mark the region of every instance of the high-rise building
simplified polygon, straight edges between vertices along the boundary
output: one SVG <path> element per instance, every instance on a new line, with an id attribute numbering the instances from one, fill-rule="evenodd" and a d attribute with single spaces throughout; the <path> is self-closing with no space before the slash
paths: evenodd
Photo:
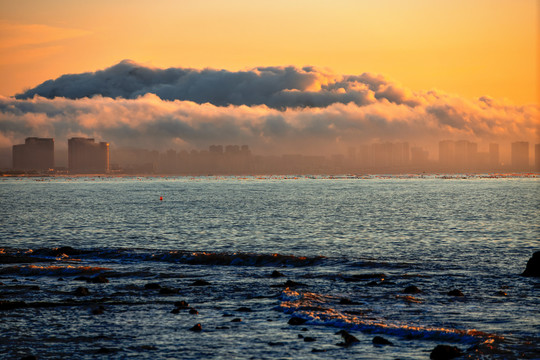
<path id="1" fill-rule="evenodd" d="M 439 164 L 446 170 L 455 166 L 455 146 L 454 141 L 448 140 L 444 140 L 439 142 Z"/>
<path id="2" fill-rule="evenodd" d="M 540 144 L 535 144 L 535 171 L 540 171 Z"/>
<path id="3" fill-rule="evenodd" d="M 520 170 L 520 171 L 529 169 L 529 143 L 525 141 L 519 141 L 511 144 L 511 162 L 513 170 Z"/>
<path id="4" fill-rule="evenodd" d="M 489 146 L 489 165 L 496 168 L 500 165 L 499 154 L 499 145 L 495 143 L 490 143 Z"/>
<path id="5" fill-rule="evenodd" d="M 109 171 L 109 144 L 105 142 L 95 143 L 93 138 L 84 138 L 76 137 L 68 140 L 68 163 L 69 171 L 73 173 L 105 173 Z"/>
<path id="6" fill-rule="evenodd" d="M 13 168 L 19 170 L 35 170 L 42 171 L 54 168 L 54 139 L 50 138 L 44 138 L 30 137 L 25 139 L 25 144 L 14 145 L 12 149 L 12 154 Z"/>

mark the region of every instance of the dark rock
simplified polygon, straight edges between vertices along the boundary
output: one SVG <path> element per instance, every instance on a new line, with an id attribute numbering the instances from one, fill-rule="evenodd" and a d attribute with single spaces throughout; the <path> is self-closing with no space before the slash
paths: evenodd
<path id="1" fill-rule="evenodd" d="M 211 283 L 205 280 L 197 279 L 199 280 L 195 280 L 192 284 L 191 282 L 190 286 L 206 286 L 211 285 Z"/>
<path id="2" fill-rule="evenodd" d="M 160 289 L 159 294 L 166 295 L 171 295 L 176 294 L 180 291 L 178 290 L 180 289 L 170 288 L 165 287 Z"/>
<path id="3" fill-rule="evenodd" d="M 223 317 L 232 317 L 235 315 L 226 313 L 221 316 Z"/>
<path id="4" fill-rule="evenodd" d="M 284 275 L 280 272 L 276 270 L 274 270 L 270 275 L 270 277 L 275 278 L 283 277 L 286 275 Z"/>
<path id="5" fill-rule="evenodd" d="M 152 345 L 143 345 L 139 347 L 142 349 L 145 350 L 157 350 L 157 347 Z"/>
<path id="6" fill-rule="evenodd" d="M 75 295 L 78 296 L 88 296 L 90 293 L 88 289 L 89 288 L 83 287 L 78 287 L 74 292 Z"/>
<path id="7" fill-rule="evenodd" d="M 379 336 L 375 336 L 372 340 L 372 343 L 375 345 L 393 345 L 393 343 L 388 340 L 384 338 Z"/>
<path id="8" fill-rule="evenodd" d="M 180 309 L 178 308 L 176 308 L 172 310 L 171 313 L 174 314 L 178 314 L 180 311 Z"/>
<path id="9" fill-rule="evenodd" d="M 339 304 L 344 305 L 360 305 L 360 303 L 354 301 L 350 301 L 352 300 L 346 298 L 342 298 L 341 300 L 340 298 Z"/>
<path id="10" fill-rule="evenodd" d="M 497 291 L 496 294 L 498 296 L 507 296 L 507 293 L 501 290 L 502 291 Z"/>
<path id="11" fill-rule="evenodd" d="M 297 317 L 292 317 L 288 322 L 289 325 L 302 325 L 307 322 L 307 320 Z"/>
<path id="12" fill-rule="evenodd" d="M 432 351 L 430 355 L 430 359 L 437 360 L 448 360 L 462 355 L 462 353 L 460 349 L 454 346 L 453 347 L 448 345 L 437 345 Z"/>
<path id="13" fill-rule="evenodd" d="M 161 289 L 161 285 L 158 283 L 148 283 L 144 285 L 144 288 L 148 290 L 156 290 Z"/>
<path id="14" fill-rule="evenodd" d="M 277 288 L 285 287 L 294 288 L 292 287 L 308 286 L 305 284 L 301 283 L 290 280 L 288 280 L 283 284 L 270 285 L 272 286 L 270 287 L 279 287 Z"/>
<path id="15" fill-rule="evenodd" d="M 115 353 L 119 351 L 119 349 L 113 348 L 107 348 L 103 347 L 96 351 L 97 354 L 110 354 Z"/>
<path id="16" fill-rule="evenodd" d="M 325 351 L 327 350 L 322 349 L 318 349 L 314 348 L 310 351 L 313 353 L 327 352 Z"/>
<path id="17" fill-rule="evenodd" d="M 413 285 L 406 287 L 403 292 L 407 294 L 415 294 L 423 292 L 417 287 Z"/>
<path id="18" fill-rule="evenodd" d="M 454 289 L 450 291 L 446 294 L 449 296 L 463 297 L 465 295 L 458 289 Z"/>
<path id="19" fill-rule="evenodd" d="M 189 308 L 189 304 L 186 301 L 182 300 L 180 301 L 178 301 L 174 303 L 174 306 L 180 309 L 184 309 Z"/>
<path id="20" fill-rule="evenodd" d="M 61 277 L 56 280 L 60 281 L 64 281 L 64 278 Z"/>
<path id="21" fill-rule="evenodd" d="M 93 309 L 92 310 L 92 314 L 95 315 L 100 315 L 104 313 L 105 308 L 102 306 L 98 306 L 100 307 L 97 307 Z"/>
<path id="22" fill-rule="evenodd" d="M 193 327 L 188 330 L 196 332 L 200 332 L 202 331 L 202 327 L 200 323 L 197 323 L 197 324 L 193 326 Z"/>
<path id="23" fill-rule="evenodd" d="M 192 308 L 189 310 L 189 314 L 195 315 L 200 313 L 196 310 L 197 309 Z"/>
<path id="24" fill-rule="evenodd" d="M 282 342 L 269 342 L 268 345 L 271 346 L 283 346 L 286 344 Z"/>
<path id="25" fill-rule="evenodd" d="M 237 309 L 234 311 L 241 312 L 252 312 L 252 310 L 250 308 L 246 307 L 241 307 Z"/>
<path id="26" fill-rule="evenodd" d="M 87 282 L 92 283 L 109 283 L 109 280 L 105 277 L 102 275 L 98 275 L 93 277 L 92 277 L 87 280 Z"/>
<path id="27" fill-rule="evenodd" d="M 538 251 L 532 254 L 534 255 L 528 260 L 525 271 L 521 274 L 522 276 L 531 277 L 540 277 L 540 251 Z"/>
<path id="28" fill-rule="evenodd" d="M 305 338 L 304 337 L 302 334 L 298 334 L 298 338 L 301 339 Z"/>
<path id="29" fill-rule="evenodd" d="M 336 344 L 337 346 L 348 347 L 356 343 L 359 343 L 359 340 L 354 336 L 350 334 L 345 330 L 341 330 L 335 333 L 341 335 L 344 341 L 345 342 L 343 342 Z"/>
<path id="30" fill-rule="evenodd" d="M 232 322 L 242 322 L 242 319 L 238 318 L 235 318 L 230 321 Z"/>
<path id="31" fill-rule="evenodd" d="M 63 255 L 61 254 L 70 255 L 79 255 L 83 253 L 83 251 L 79 250 L 69 246 L 64 246 L 62 247 L 61 247 L 53 249 L 52 254 L 56 256 Z"/>
<path id="32" fill-rule="evenodd" d="M 90 278 L 86 276 L 80 276 L 73 279 L 76 281 L 82 281 L 89 282 Z"/>
<path id="33" fill-rule="evenodd" d="M 20 359 L 23 360 L 37 360 L 38 358 L 34 355 L 27 355 L 29 356 L 24 356 Z"/>
<path id="34" fill-rule="evenodd" d="M 300 330 L 302 331 L 308 331 L 308 328 L 305 327 Z"/>
<path id="35" fill-rule="evenodd" d="M 312 342 L 316 341 L 316 339 L 312 337 L 304 337 L 304 342 Z"/>

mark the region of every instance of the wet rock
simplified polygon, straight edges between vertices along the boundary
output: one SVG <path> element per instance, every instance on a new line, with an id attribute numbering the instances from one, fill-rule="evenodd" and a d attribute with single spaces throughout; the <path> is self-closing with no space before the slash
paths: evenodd
<path id="1" fill-rule="evenodd" d="M 379 336 L 375 336 L 372 340 L 372 343 L 375 345 L 393 345 L 393 343 L 388 340 L 384 338 Z"/>
<path id="2" fill-rule="evenodd" d="M 297 317 L 292 317 L 288 322 L 289 325 L 302 325 L 307 322 L 307 321 L 308 320 Z"/>
<path id="3" fill-rule="evenodd" d="M 223 317 L 231 317 L 235 316 L 232 314 L 226 313 L 221 316 Z"/>
<path id="4" fill-rule="evenodd" d="M 26 303 L 23 301 L 6 301 L 2 300 L 1 302 L 0 300 L 0 310 L 10 310 L 18 308 L 22 308 L 27 307 L 27 303 Z"/>
<path id="5" fill-rule="evenodd" d="M 307 336 L 309 337 L 304 337 L 304 342 L 312 342 L 316 341 L 316 339 L 312 337 Z"/>
<path id="6" fill-rule="evenodd" d="M 38 358 L 34 355 L 30 355 L 26 356 L 24 356 L 19 360 L 37 360 Z"/>
<path id="7" fill-rule="evenodd" d="M 452 359 L 458 357 L 462 355 L 462 353 L 460 349 L 454 346 L 453 347 L 448 345 L 437 345 L 432 351 L 430 355 L 430 359 L 437 360 L 447 360 Z"/>
<path id="8" fill-rule="evenodd" d="M 158 283 L 148 283 L 144 285 L 144 288 L 147 290 L 156 290 L 161 289 L 161 285 Z"/>
<path id="9" fill-rule="evenodd" d="M 305 327 L 301 329 L 301 331 L 305 331 L 303 332 L 308 331 L 308 328 Z"/>
<path id="10" fill-rule="evenodd" d="M 196 315 L 200 313 L 196 310 L 197 309 L 192 308 L 189 310 L 189 314 Z"/>
<path id="11" fill-rule="evenodd" d="M 197 279 L 199 280 L 195 280 L 192 284 L 191 282 L 190 286 L 206 286 L 211 285 L 211 283 L 205 280 Z"/>
<path id="12" fill-rule="evenodd" d="M 301 334 L 297 334 L 299 335 L 297 336 L 299 339 L 303 339 L 305 337 Z"/>
<path id="13" fill-rule="evenodd" d="M 275 278 L 284 277 L 285 275 L 280 272 L 276 270 L 274 270 L 270 275 L 270 277 Z"/>
<path id="14" fill-rule="evenodd" d="M 79 287 L 74 291 L 74 295 L 79 296 L 86 296 L 90 295 L 90 291 L 85 287 Z"/>
<path id="15" fill-rule="evenodd" d="M 177 294 L 179 291 L 179 289 L 163 287 L 163 288 L 160 289 L 159 294 L 164 295 L 170 295 Z"/>
<path id="16" fill-rule="evenodd" d="M 446 294 L 449 296 L 463 297 L 465 295 L 458 289 L 454 289 L 450 291 Z"/>
<path id="17" fill-rule="evenodd" d="M 93 277 L 87 279 L 88 284 L 89 283 L 109 283 L 109 281 L 105 276 L 101 275 L 98 275 Z"/>
<path id="18" fill-rule="evenodd" d="M 354 336 L 350 334 L 345 330 L 341 330 L 337 332 L 336 331 L 336 335 L 341 335 L 344 341 L 340 343 L 336 344 L 337 346 L 348 347 L 356 343 L 359 343 L 359 340 Z"/>
<path id="19" fill-rule="evenodd" d="M 202 331 L 202 327 L 200 323 L 197 323 L 197 324 L 193 326 L 193 327 L 188 330 L 196 332 L 200 332 Z"/>
<path id="20" fill-rule="evenodd" d="M 235 318 L 230 321 L 232 322 L 242 322 L 242 319 L 238 318 Z"/>
<path id="21" fill-rule="evenodd" d="M 64 281 L 64 278 L 61 277 L 56 280 L 58 281 Z"/>
<path id="22" fill-rule="evenodd" d="M 403 293 L 410 294 L 415 294 L 423 292 L 417 287 L 413 285 L 406 287 L 403 291 Z"/>
<path id="23" fill-rule="evenodd" d="M 63 254 L 71 256 L 74 255 L 79 255 L 83 253 L 83 251 L 79 250 L 69 246 L 65 246 L 57 248 L 56 248 L 52 250 L 52 255 L 57 256 L 58 256 Z"/>
<path id="24" fill-rule="evenodd" d="M 180 301 L 178 301 L 174 303 L 174 306 L 180 309 L 184 309 L 189 308 L 189 304 L 186 301 L 182 300 Z"/>
<path id="25" fill-rule="evenodd" d="M 283 346 L 286 344 L 282 342 L 269 342 L 268 345 L 271 346 Z"/>
<path id="26" fill-rule="evenodd" d="M 248 313 L 253 311 L 250 308 L 246 307 L 241 307 L 235 310 L 235 311 L 240 312 L 244 312 Z"/>
<path id="27" fill-rule="evenodd" d="M 498 296 L 507 296 L 507 293 L 501 290 L 502 291 L 497 291 L 496 294 Z"/>
<path id="28" fill-rule="evenodd" d="M 76 281 L 82 281 L 89 282 L 90 278 L 87 276 L 79 276 L 73 279 Z"/>
<path id="29" fill-rule="evenodd" d="M 540 251 L 538 251 L 533 254 L 533 256 L 528 260 L 525 271 L 521 274 L 522 276 L 531 277 L 540 277 Z"/>
<path id="30" fill-rule="evenodd" d="M 178 308 L 176 308 L 172 310 L 171 313 L 174 314 L 178 314 L 180 311 L 180 309 Z"/>

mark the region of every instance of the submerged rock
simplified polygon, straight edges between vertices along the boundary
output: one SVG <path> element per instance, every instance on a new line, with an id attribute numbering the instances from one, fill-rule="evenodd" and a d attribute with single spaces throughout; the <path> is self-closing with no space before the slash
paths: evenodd
<path id="1" fill-rule="evenodd" d="M 189 308 L 189 304 L 186 301 L 182 300 L 180 301 L 178 301 L 174 303 L 174 306 L 180 309 L 184 309 Z"/>
<path id="2" fill-rule="evenodd" d="M 450 291 L 446 294 L 449 296 L 463 297 L 465 295 L 458 289 L 454 289 Z"/>
<path id="3" fill-rule="evenodd" d="M 242 322 L 242 319 L 240 318 L 235 318 L 230 321 L 232 322 Z"/>
<path id="4" fill-rule="evenodd" d="M 99 315 L 103 314 L 105 309 L 104 307 L 100 305 L 100 306 L 93 309 L 92 310 L 92 314 L 95 315 Z"/>
<path id="5" fill-rule="evenodd" d="M 307 322 L 307 321 L 308 320 L 297 317 L 292 317 L 288 322 L 289 325 L 302 325 Z"/>
<path id="6" fill-rule="evenodd" d="M 372 339 L 372 343 L 375 345 L 393 345 L 393 343 L 386 339 L 380 336 L 376 336 Z"/>
<path id="7" fill-rule="evenodd" d="M 448 345 L 437 345 L 432 351 L 430 355 L 430 359 L 437 360 L 447 360 L 452 359 L 458 357 L 462 355 L 462 353 L 460 349 L 454 346 L 453 347 Z"/>
<path id="8" fill-rule="evenodd" d="M 197 309 L 192 308 L 189 310 L 189 314 L 196 315 L 200 313 L 196 310 Z"/>
<path id="9" fill-rule="evenodd" d="M 311 337 L 307 336 L 309 337 L 304 337 L 304 342 L 313 342 L 317 340 L 313 337 Z"/>
<path id="10" fill-rule="evenodd" d="M 198 323 L 189 329 L 191 331 L 197 332 L 201 332 L 202 330 L 202 325 L 199 323 Z"/>
<path id="11" fill-rule="evenodd" d="M 78 296 L 87 296 L 91 293 L 90 292 L 87 287 L 78 287 L 74 292 L 75 295 Z"/>
<path id="12" fill-rule="evenodd" d="M 24 356 L 20 359 L 23 360 L 37 360 L 38 358 L 34 355 L 26 355 L 28 356 Z"/>
<path id="13" fill-rule="evenodd" d="M 525 271 L 521 274 L 522 276 L 531 277 L 540 277 L 540 251 L 538 251 L 533 254 L 533 256 L 528 260 Z"/>
<path id="14" fill-rule="evenodd" d="M 164 295 L 170 295 L 177 294 L 179 291 L 179 289 L 171 288 L 161 288 L 159 292 L 159 294 Z"/>
<path id="15" fill-rule="evenodd" d="M 148 290 L 156 290 L 161 289 L 161 285 L 158 283 L 148 283 L 144 285 L 144 288 Z"/>
<path id="16" fill-rule="evenodd" d="M 287 287 L 292 288 L 296 287 L 307 286 L 306 284 L 301 283 L 290 280 L 288 280 L 283 284 L 270 285 L 272 286 L 270 287 L 279 287 L 277 288 L 283 287 Z"/>
<path id="17" fill-rule="evenodd" d="M 87 282 L 92 283 L 109 283 L 109 281 L 105 276 L 101 275 L 98 275 L 87 279 Z"/>

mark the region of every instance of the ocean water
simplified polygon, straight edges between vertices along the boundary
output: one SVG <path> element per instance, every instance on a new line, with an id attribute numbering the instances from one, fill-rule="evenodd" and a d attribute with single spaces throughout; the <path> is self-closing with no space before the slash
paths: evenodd
<path id="1" fill-rule="evenodd" d="M 151 359 L 327 359 L 344 358 L 367 359 L 426 359 L 437 344 L 457 346 L 466 358 L 539 358 L 540 322 L 540 280 L 520 276 L 533 252 L 540 250 L 540 183 L 537 177 L 430 176 L 360 177 L 196 177 L 68 177 L 0 179 L 0 358 L 14 359 L 33 354 L 42 359 L 146 358 Z M 338 331 L 345 330 L 359 340 L 345 347 Z M 382 336 L 393 345 L 373 345 L 372 338 Z M 407 293 L 404 289 L 414 285 L 421 292 Z M 447 295 L 458 288 L 464 296 Z M 189 330 L 198 323 L 203 331 Z M 303 324 L 290 325 L 291 318 Z"/>

